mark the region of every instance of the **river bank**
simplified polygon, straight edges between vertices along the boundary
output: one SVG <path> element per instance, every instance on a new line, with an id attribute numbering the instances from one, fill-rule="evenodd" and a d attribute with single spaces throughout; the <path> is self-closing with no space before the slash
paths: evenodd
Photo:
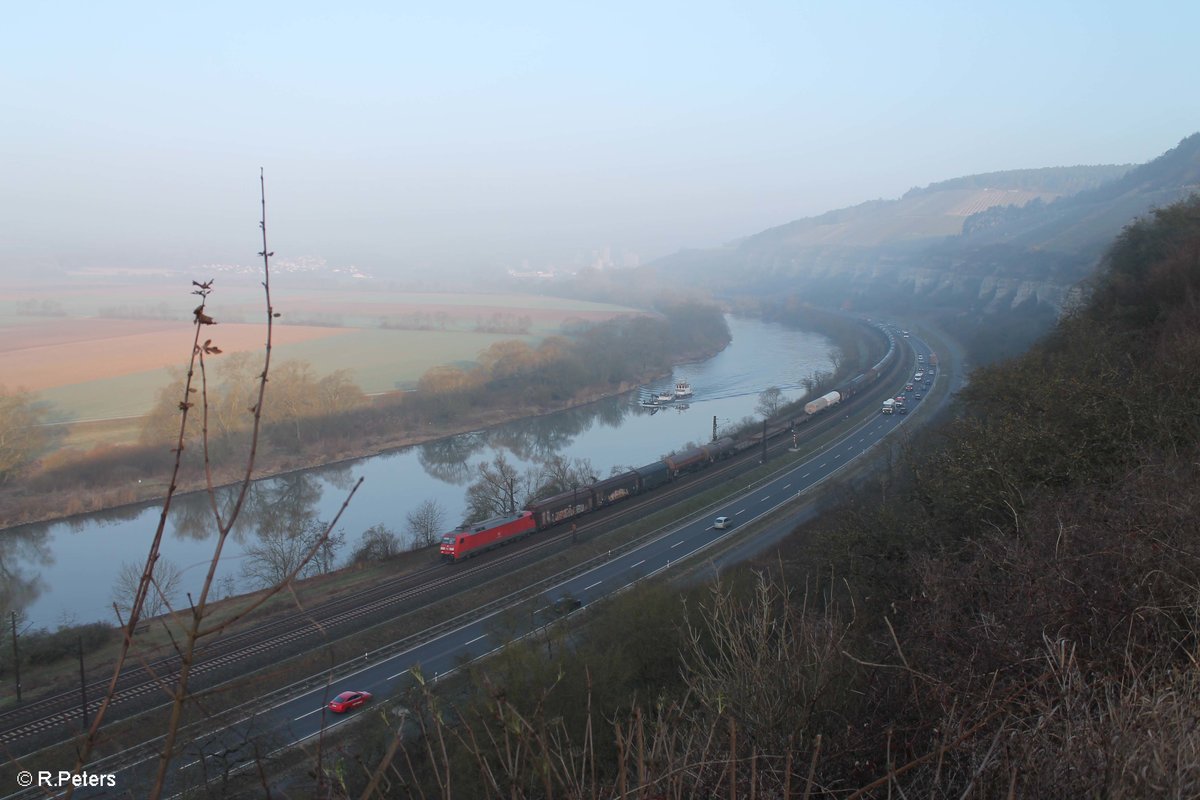
<path id="1" fill-rule="evenodd" d="M 354 441 L 343 437 L 318 452 L 294 453 L 271 453 L 257 457 L 253 474 L 254 479 L 269 478 L 378 455 L 516 421 L 531 419 L 624 395 L 645 384 L 661 380 L 672 373 L 668 372 L 647 375 L 637 382 L 623 382 L 613 390 L 583 390 L 568 402 L 552 406 L 527 406 L 492 409 L 462 417 L 449 424 L 431 424 L 420 431 L 376 430 Z M 170 473 L 162 471 L 160 480 L 139 479 L 119 485 L 88 488 L 84 491 L 67 487 L 50 491 L 31 491 L 28 486 L 14 485 L 0 488 L 0 530 L 21 525 L 68 520 L 74 516 L 162 502 L 168 493 Z M 245 462 L 214 467 L 211 478 L 215 487 L 237 483 L 245 473 Z M 204 473 L 181 475 L 176 484 L 176 495 L 207 490 Z M 692 355 L 679 363 L 686 363 L 711 357 L 721 350 Z"/>
<path id="2" fill-rule="evenodd" d="M 729 322 L 716 306 L 683 302 L 660 309 L 659 316 L 618 319 L 590 327 L 575 338 L 551 337 L 534 348 L 521 342 L 492 345 L 472 365 L 450 364 L 427 371 L 414 390 L 367 397 L 339 371 L 319 379 L 307 372 L 273 368 L 262 409 L 252 399 L 259 389 L 252 364 L 217 383 L 192 384 L 185 404 L 176 400 L 183 381 L 159 399 L 142 424 L 128 427 L 142 442 L 48 452 L 17 481 L 0 486 L 0 525 L 6 527 L 55 520 L 155 501 L 172 494 L 238 483 L 246 478 L 251 460 L 255 479 L 369 457 L 471 431 L 566 410 L 625 392 L 642 383 L 670 373 L 676 364 L 710 358 L 730 345 Z M 180 440 L 181 408 L 188 408 L 186 440 Z"/>
<path id="3" fill-rule="evenodd" d="M 312 462 L 329 465 L 309 469 L 301 458 L 260 463 L 293 468 L 254 482 L 237 525 L 228 540 L 217 577 L 222 594 L 253 589 L 259 583 L 250 569 L 262 559 L 254 555 L 282 532 L 304 530 L 317 521 L 336 521 L 339 562 L 349 557 L 371 530 L 391 531 L 405 548 L 417 544 L 408 516 L 426 503 L 437 505 L 447 530 L 466 518 L 469 485 L 479 479 L 477 465 L 503 457 L 523 478 L 537 474 L 551 461 L 587 465 L 598 478 L 637 467 L 710 439 L 716 426 L 728 431 L 753 414 L 763 388 L 776 385 L 790 398 L 801 399 L 810 375 L 830 371 L 830 339 L 789 326 L 736 316 L 729 321 L 733 341 L 713 357 L 683 363 L 649 383 L 655 391 L 685 379 L 695 388 L 695 399 L 663 409 L 645 409 L 630 394 L 614 397 L 614 391 L 639 385 L 613 383 L 612 390 L 573 396 L 564 410 L 549 414 L 530 403 L 509 402 L 512 423 L 499 424 L 499 411 L 462 420 L 453 427 L 466 433 L 438 438 L 448 428 L 355 425 L 372 436 L 355 442 L 360 452 L 380 454 L 355 460 L 348 441 L 324 447 Z M 161 491 L 141 503 L 52 522 L 12 527 L 0 537 L 0 558 L 12 579 L 15 603 L 35 625 L 51 628 L 65 620 L 86 621 L 103 617 L 123 562 L 142 563 L 160 517 Z M 214 524 L 207 492 L 176 495 L 163 540 L 163 557 L 183 572 L 179 593 L 199 591 L 211 553 Z M 222 509 L 234 498 L 229 488 L 215 498 Z M 362 480 L 350 504 L 343 508 L 348 490 Z M 411 436 L 427 443 L 395 447 Z M 167 454 L 165 446 L 156 454 L 161 464 Z M 164 482 L 162 470 L 147 478 Z"/>

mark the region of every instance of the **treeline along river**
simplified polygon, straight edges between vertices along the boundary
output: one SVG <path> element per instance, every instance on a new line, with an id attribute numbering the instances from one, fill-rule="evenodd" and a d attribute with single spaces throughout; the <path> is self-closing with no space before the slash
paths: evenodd
<path id="1" fill-rule="evenodd" d="M 247 548 L 266 531 L 297 531 L 310 521 L 332 519 L 350 487 L 360 476 L 364 482 L 337 526 L 347 538 L 338 558 L 347 559 L 369 527 L 381 525 L 399 534 L 407 545 L 406 516 L 425 500 L 435 501 L 445 512 L 447 530 L 463 520 L 466 490 L 477 474 L 477 466 L 502 452 L 511 463 L 530 466 L 556 455 L 568 460 L 588 459 L 597 477 L 607 477 L 613 469 L 641 466 L 689 444 L 708 441 L 715 416 L 722 427 L 754 415 L 760 391 L 777 385 L 790 400 L 803 394 L 802 381 L 815 372 L 830 370 L 830 342 L 821 336 L 755 320 L 730 317 L 731 345 L 710 360 L 681 366 L 649 390 L 666 390 L 682 379 L 690 382 L 696 395 L 686 404 L 652 410 L 640 406 L 637 395 L 611 398 L 582 407 L 457 436 L 380 455 L 257 481 L 217 573 L 220 595 L 256 588 L 242 571 Z M 112 596 L 122 563 L 142 565 L 162 507 L 157 505 L 126 508 L 59 521 L 0 530 L 0 600 L 23 613 L 30 624 L 51 629 L 61 624 L 113 620 Z M 184 571 L 176 600 L 200 588 L 212 550 L 215 532 L 204 495 L 188 495 L 175 499 L 162 549 L 163 557 Z"/>

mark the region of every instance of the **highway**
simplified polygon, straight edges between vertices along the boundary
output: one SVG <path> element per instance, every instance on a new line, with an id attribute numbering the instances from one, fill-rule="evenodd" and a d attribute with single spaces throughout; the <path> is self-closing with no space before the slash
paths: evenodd
<path id="1" fill-rule="evenodd" d="M 616 552 L 542 591 L 540 602 L 517 599 L 509 606 L 475 618 L 386 659 L 347 668 L 333 684 L 300 691 L 250 717 L 227 719 L 206 735 L 193 735 L 172 766 L 172 793 L 250 765 L 258 758 L 332 733 L 361 714 L 371 712 L 372 704 L 341 716 L 326 711 L 328 701 L 339 692 L 352 689 L 372 692 L 375 706 L 412 685 L 411 670 L 417 665 L 426 679 L 439 680 L 468 662 L 485 656 L 506 644 L 497 637 L 497 617 L 519 607 L 527 621 L 524 633 L 538 630 L 563 616 L 551 608 L 556 599 L 565 597 L 580 601 L 571 614 L 586 614 L 588 606 L 685 561 L 693 563 L 721 540 L 732 537 L 771 513 L 795 503 L 799 497 L 832 478 L 910 421 L 921 402 L 908 394 L 909 415 L 873 413 L 805 460 L 780 467 L 742 493 L 668 527 L 634 547 Z M 115 771 L 115 787 L 81 790 L 79 797 L 141 796 L 157 764 L 157 758 L 146 758 Z M 929 358 L 929 347 L 915 338 L 906 341 L 915 353 L 907 357 L 909 368 L 899 371 L 892 387 L 898 395 L 914 372 L 916 353 Z M 713 521 L 721 515 L 734 520 L 730 529 L 714 529 Z M 105 773 L 104 760 L 89 766 L 90 773 Z M 18 792 L 9 798 L 31 796 Z"/>

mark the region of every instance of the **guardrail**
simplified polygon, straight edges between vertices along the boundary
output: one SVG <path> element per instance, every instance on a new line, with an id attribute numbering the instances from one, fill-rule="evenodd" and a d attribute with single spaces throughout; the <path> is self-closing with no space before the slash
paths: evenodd
<path id="1" fill-rule="evenodd" d="M 181 739 L 187 741 L 203 741 L 230 727 L 246 722 L 283 704 L 298 696 L 346 678 L 363 670 L 434 640 L 449 632 L 494 616 L 542 594 L 621 555 L 657 540 L 679 527 L 680 521 L 675 520 L 614 546 L 606 551 L 538 580 L 533 583 L 383 646 L 366 652 L 362 661 L 347 662 L 316 673 L 258 696 L 251 714 L 244 707 L 217 713 L 201 722 L 185 726 Z M 86 766 L 89 773 L 118 772 L 159 756 L 163 738 L 159 736 L 112 754 L 95 759 Z M 742 491 L 750 491 L 772 480 L 794 466 L 790 463 L 776 468 L 746 484 Z M 676 564 L 692 560 L 732 536 L 744 532 L 744 527 L 740 527 L 677 560 Z M 708 515 L 725 500 L 709 502 L 684 516 L 685 521 Z M 619 588 L 621 592 L 672 567 L 669 563 Z M 15 800 L 43 796 L 41 792 L 30 789 L 5 796 L 2 800 Z M 238 679 L 230 679 L 207 688 L 195 696 L 200 698 L 226 687 Z M 788 498 L 754 519 L 767 516 L 793 500 Z M 808 457 L 815 457 L 832 446 L 827 443 Z M 827 481 L 846 467 L 848 463 L 809 489 Z"/>

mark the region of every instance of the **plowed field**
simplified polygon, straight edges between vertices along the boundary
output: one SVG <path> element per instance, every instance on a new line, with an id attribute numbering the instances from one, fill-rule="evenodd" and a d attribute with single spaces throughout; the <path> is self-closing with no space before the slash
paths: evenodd
<path id="1" fill-rule="evenodd" d="M 189 325 L 176 321 L 142 320 L 105 320 L 51 318 L 0 328 L 0 382 L 10 387 L 36 391 L 174 366 L 186 366 L 193 334 Z M 263 324 L 219 324 L 206 329 L 203 338 L 210 338 L 226 352 L 262 349 L 265 337 Z M 280 325 L 274 328 L 274 343 L 284 345 L 342 335 L 350 331 L 337 328 Z"/>

